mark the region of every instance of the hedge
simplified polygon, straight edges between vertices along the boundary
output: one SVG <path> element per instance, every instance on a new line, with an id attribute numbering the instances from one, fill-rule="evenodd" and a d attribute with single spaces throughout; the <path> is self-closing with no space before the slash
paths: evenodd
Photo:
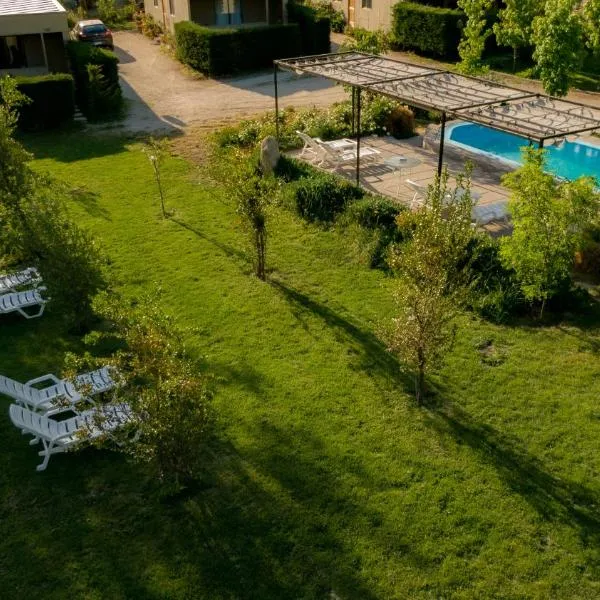
<path id="1" fill-rule="evenodd" d="M 458 47 L 461 37 L 461 31 L 466 18 L 463 12 L 458 10 L 439 8 L 408 2 L 399 2 L 393 8 L 393 14 L 392 35 L 394 44 L 404 49 L 409 49 L 444 58 L 456 58 L 458 54 Z"/>
<path id="2" fill-rule="evenodd" d="M 274 59 L 295 56 L 300 53 L 300 32 L 297 25 L 279 25 L 234 29 L 212 29 L 187 21 L 175 23 L 175 30 L 178 60 L 205 74 L 212 76 L 224 75 L 242 71 L 253 70 L 272 66 Z"/>
<path id="3" fill-rule="evenodd" d="M 297 23 L 300 29 L 301 37 L 301 54 L 306 55 L 330 53 L 330 36 L 331 24 L 329 18 L 320 16 L 315 9 L 307 5 L 303 5 L 291 0 L 288 4 L 288 17 L 291 22 Z"/>
<path id="4" fill-rule="evenodd" d="M 118 71 L 118 58 L 113 52 L 82 42 L 69 41 L 67 45 L 67 50 L 75 82 L 75 96 L 77 104 L 84 115 L 89 119 L 94 119 L 109 116 L 113 116 L 120 111 L 123 103 Z M 96 78 L 90 76 L 89 65 L 99 66 L 102 80 L 99 86 Z"/>
<path id="5" fill-rule="evenodd" d="M 59 126 L 72 119 L 75 111 L 74 82 L 73 77 L 69 74 L 50 74 L 41 76 L 29 77 L 21 76 L 16 78 L 17 86 L 20 92 L 30 98 L 31 102 L 20 107 L 18 126 L 25 131 L 30 131 L 48 129 Z"/>

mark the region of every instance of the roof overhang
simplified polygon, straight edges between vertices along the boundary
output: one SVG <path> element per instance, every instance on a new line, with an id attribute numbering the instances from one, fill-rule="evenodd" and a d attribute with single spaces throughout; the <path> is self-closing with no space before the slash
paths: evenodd
<path id="1" fill-rule="evenodd" d="M 68 32 L 67 12 L 57 0 L 0 0 L 0 36 L 10 36 L 57 32 L 64 33 Z"/>
<path id="2" fill-rule="evenodd" d="M 347 52 L 276 60 L 276 65 L 283 69 L 325 77 L 337 82 L 380 93 L 412 106 L 429 110 L 437 110 L 453 116 L 521 136 L 538 143 L 584 132 L 600 131 L 600 109 L 504 85 L 482 78 L 477 78 L 384 57 L 357 52 Z"/>

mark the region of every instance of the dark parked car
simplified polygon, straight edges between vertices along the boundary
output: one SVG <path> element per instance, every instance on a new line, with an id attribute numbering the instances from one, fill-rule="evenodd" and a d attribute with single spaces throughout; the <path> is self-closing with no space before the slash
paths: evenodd
<path id="1" fill-rule="evenodd" d="M 71 31 L 70 36 L 72 40 L 87 42 L 97 46 L 105 47 L 114 50 L 113 38 L 111 30 L 101 21 L 97 19 L 79 21 Z"/>

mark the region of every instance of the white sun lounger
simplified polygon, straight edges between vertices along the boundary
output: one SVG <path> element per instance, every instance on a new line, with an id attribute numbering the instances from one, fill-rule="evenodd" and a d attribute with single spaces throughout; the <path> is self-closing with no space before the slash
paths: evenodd
<path id="1" fill-rule="evenodd" d="M 43 313 L 48 299 L 43 299 L 40 292 L 45 291 L 46 287 L 40 287 L 35 289 L 5 294 L 0 296 L 0 314 L 7 314 L 13 312 L 17 312 L 28 319 L 40 317 Z M 32 307 L 38 307 L 37 312 L 31 314 L 27 313 L 24 309 Z"/>
<path id="2" fill-rule="evenodd" d="M 34 267 L 30 267 L 21 271 L 8 274 L 0 275 L 0 294 L 4 294 L 8 292 L 16 292 L 18 287 L 25 285 L 40 283 L 41 279 L 39 272 Z"/>
<path id="3" fill-rule="evenodd" d="M 75 404 L 80 401 L 115 388 L 117 384 L 111 376 L 110 367 L 104 367 L 97 370 L 82 374 L 76 377 L 74 382 L 59 379 L 52 374 L 44 375 L 23 384 L 0 374 L 0 393 L 10 397 L 19 404 L 46 415 L 56 414 L 70 409 Z M 47 381 L 51 382 L 49 386 L 40 389 L 33 386 Z"/>
<path id="4" fill-rule="evenodd" d="M 323 149 L 326 156 L 326 162 L 330 163 L 333 167 L 336 170 L 346 164 L 355 162 L 357 158 L 357 145 L 351 140 L 336 140 L 329 142 L 320 142 L 320 145 Z M 365 145 L 361 145 L 360 150 L 360 159 L 366 162 L 373 161 L 381 154 L 379 150 Z M 351 142 L 352 144 L 344 144 L 344 142 Z"/>
<path id="5" fill-rule="evenodd" d="M 35 468 L 38 472 L 46 469 L 51 455 L 63 452 L 73 448 L 82 442 L 93 440 L 106 433 L 110 433 L 119 427 L 132 421 L 133 417 L 130 408 L 127 404 L 111 405 L 96 409 L 92 409 L 66 420 L 57 421 L 18 405 L 12 404 L 9 410 L 11 420 L 16 427 L 34 436 L 34 443 L 41 441 L 44 449 L 37 454 L 44 457 L 43 462 Z M 100 427 L 97 420 L 99 416 L 102 420 Z"/>
<path id="6" fill-rule="evenodd" d="M 325 157 L 324 150 L 314 138 L 303 132 L 297 130 L 296 133 L 300 138 L 304 144 L 304 146 L 299 156 L 301 158 L 312 159 L 317 160 L 319 165 L 322 163 Z"/>
<path id="7" fill-rule="evenodd" d="M 485 225 L 493 221 L 505 221 L 509 218 L 508 209 L 508 205 L 507 201 L 500 201 L 496 203 L 486 205 L 474 206 L 472 210 L 472 220 L 478 225 Z"/>

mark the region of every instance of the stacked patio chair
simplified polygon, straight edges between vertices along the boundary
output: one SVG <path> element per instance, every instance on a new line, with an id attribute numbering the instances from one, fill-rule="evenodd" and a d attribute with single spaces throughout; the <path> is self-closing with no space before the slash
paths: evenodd
<path id="1" fill-rule="evenodd" d="M 12 404 L 9 410 L 10 417 L 13 424 L 24 432 L 33 435 L 34 439 L 30 442 L 30 446 L 41 441 L 43 448 L 37 453 L 44 459 L 36 468 L 37 472 L 45 470 L 52 455 L 70 450 L 81 444 L 111 433 L 120 427 L 133 422 L 133 414 L 128 404 L 110 405 L 91 409 L 66 420 L 57 421 L 18 405 Z"/>
<path id="2" fill-rule="evenodd" d="M 0 275 L 0 314 L 5 314 L 17 312 L 27 319 L 40 317 L 43 313 L 48 299 L 42 297 L 41 293 L 47 289 L 36 285 L 41 282 L 41 277 L 35 268 L 31 267 L 21 271 L 9 274 Z M 24 286 L 33 284 L 33 288 L 25 290 L 19 290 Z M 32 312 L 25 309 L 37 309 Z"/>

